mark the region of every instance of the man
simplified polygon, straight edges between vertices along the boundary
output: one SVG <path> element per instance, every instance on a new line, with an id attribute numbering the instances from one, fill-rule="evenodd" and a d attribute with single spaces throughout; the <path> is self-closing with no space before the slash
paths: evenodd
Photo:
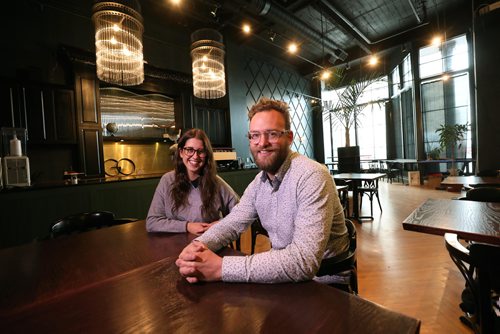
<path id="1" fill-rule="evenodd" d="M 249 110 L 250 123 L 248 136 L 251 152 L 258 167 L 262 170 L 248 186 L 238 205 L 234 207 L 230 214 L 186 247 L 181 253 L 176 263 L 181 274 L 191 283 L 202 281 L 251 282 L 273 283 L 310 280 L 314 278 L 323 260 L 347 251 L 349 243 L 342 209 L 334 183 L 327 169 L 322 165 L 289 149 L 293 139 L 287 103 L 263 98 Z M 262 225 L 268 232 L 272 247 L 271 251 L 247 256 L 227 256 L 223 258 L 213 253 L 237 238 L 258 217 Z"/>

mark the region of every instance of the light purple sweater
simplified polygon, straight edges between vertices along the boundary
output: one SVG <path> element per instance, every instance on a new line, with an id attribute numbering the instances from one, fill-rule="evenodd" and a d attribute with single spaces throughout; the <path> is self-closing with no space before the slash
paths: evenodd
<path id="1" fill-rule="evenodd" d="M 163 175 L 156 189 L 148 214 L 146 221 L 146 228 L 148 232 L 187 232 L 187 222 L 212 222 L 202 218 L 201 208 L 202 204 L 200 188 L 191 186 L 190 192 L 188 196 L 188 201 L 189 205 L 179 208 L 175 214 L 172 213 L 173 201 L 170 195 L 170 190 L 175 177 L 175 172 L 171 171 Z M 239 197 L 227 183 L 217 175 L 217 180 L 219 184 L 219 197 L 214 199 L 217 203 L 217 209 L 220 213 L 222 217 L 226 216 L 238 202 Z"/>

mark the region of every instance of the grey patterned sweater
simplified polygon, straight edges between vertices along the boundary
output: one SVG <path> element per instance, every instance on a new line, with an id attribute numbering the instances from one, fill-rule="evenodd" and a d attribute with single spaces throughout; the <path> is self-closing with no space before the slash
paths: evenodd
<path id="1" fill-rule="evenodd" d="M 203 218 L 201 212 L 202 203 L 200 189 L 192 186 L 188 198 L 189 205 L 185 207 L 179 208 L 175 214 L 172 213 L 173 200 L 170 195 L 170 191 L 175 175 L 175 171 L 171 171 L 163 175 L 157 187 L 151 203 L 146 222 L 146 228 L 148 232 L 187 232 L 187 222 L 211 222 Z M 228 184 L 221 178 L 217 175 L 217 179 L 220 185 L 218 198 L 214 198 L 217 202 L 218 210 L 222 216 L 226 216 L 238 201 L 238 196 Z"/>

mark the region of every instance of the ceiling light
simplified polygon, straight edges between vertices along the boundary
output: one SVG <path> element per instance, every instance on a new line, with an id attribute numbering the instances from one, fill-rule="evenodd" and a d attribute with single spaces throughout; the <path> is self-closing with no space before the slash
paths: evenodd
<path id="1" fill-rule="evenodd" d="M 219 32 L 213 29 L 200 29 L 192 33 L 191 38 L 191 50 L 193 81 L 193 89 L 195 97 L 207 99 L 214 99 L 223 97 L 226 93 L 225 74 L 224 62 L 225 50 L 223 43 L 223 37 Z"/>
<path id="2" fill-rule="evenodd" d="M 218 6 L 217 4 L 213 9 L 214 10 L 211 10 L 210 14 L 215 18 L 217 18 L 217 12 L 219 7 Z"/>
<path id="3" fill-rule="evenodd" d="M 439 35 L 437 35 L 433 37 L 431 41 L 431 44 L 435 46 L 439 46 L 442 42 L 442 37 Z"/>
<path id="4" fill-rule="evenodd" d="M 376 66 L 374 65 L 378 64 L 378 62 L 379 60 L 377 56 L 373 55 L 369 58 L 368 64 L 371 66 Z"/>
<path id="5" fill-rule="evenodd" d="M 293 54 L 297 52 L 298 51 L 298 47 L 296 43 L 293 42 L 288 45 L 288 51 Z"/>
<path id="6" fill-rule="evenodd" d="M 242 29 L 245 34 L 250 34 L 251 30 L 251 28 L 249 24 L 243 24 Z"/>
<path id="7" fill-rule="evenodd" d="M 327 70 L 324 70 L 321 74 L 321 80 L 326 80 L 330 78 L 331 76 L 331 72 Z"/>
<path id="8" fill-rule="evenodd" d="M 181 2 L 181 0 L 170 0 L 170 2 L 174 5 L 179 5 Z"/>
<path id="9" fill-rule="evenodd" d="M 272 42 L 274 42 L 274 41 L 276 37 L 276 33 L 271 30 L 268 33 L 269 40 Z"/>
<path id="10" fill-rule="evenodd" d="M 135 0 L 118 0 L 114 1 L 99 1 L 94 4 L 92 18 L 95 29 L 96 63 L 97 75 L 99 79 L 108 83 L 124 86 L 129 86 L 141 84 L 144 80 L 144 68 L 142 34 L 144 30 L 140 4 Z"/>

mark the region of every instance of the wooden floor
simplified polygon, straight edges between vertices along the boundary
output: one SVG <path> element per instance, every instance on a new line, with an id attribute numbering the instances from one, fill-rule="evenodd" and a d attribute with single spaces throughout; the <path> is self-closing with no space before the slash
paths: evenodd
<path id="1" fill-rule="evenodd" d="M 389 184 L 382 181 L 379 186 L 383 213 L 379 210 L 378 205 L 374 203 L 374 220 L 356 224 L 358 235 L 358 271 L 359 295 L 363 298 L 377 303 L 391 309 L 422 320 L 421 334 L 439 333 L 470 334 L 471 330 L 460 322 L 459 317 L 461 313 L 459 307 L 461 292 L 464 286 L 464 279 L 451 260 L 445 248 L 443 237 L 402 230 L 402 221 L 416 208 L 428 198 L 451 198 L 460 196 L 460 194 L 412 186 L 406 186 L 399 183 Z M 269 249 L 269 243 L 267 237 L 259 236 L 257 240 L 257 253 Z M 247 231 L 242 237 L 242 251 L 249 253 L 250 247 L 250 237 Z M 366 215 L 370 214 L 369 201 L 365 200 L 362 211 Z"/>

